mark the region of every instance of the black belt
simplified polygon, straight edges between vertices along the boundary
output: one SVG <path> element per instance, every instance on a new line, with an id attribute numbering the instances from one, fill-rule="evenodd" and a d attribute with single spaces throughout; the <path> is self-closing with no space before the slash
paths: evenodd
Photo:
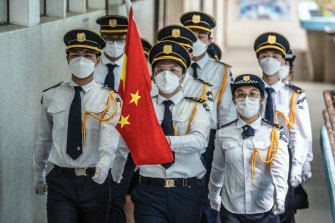
<path id="1" fill-rule="evenodd" d="M 183 178 L 171 179 L 153 178 L 140 176 L 139 182 L 141 183 L 159 186 L 163 187 L 170 188 L 178 187 L 191 185 L 198 181 L 199 179 L 195 177 L 191 178 Z"/>
<path id="2" fill-rule="evenodd" d="M 57 173 L 66 175 L 83 176 L 93 176 L 95 173 L 95 168 L 67 168 L 61 167 L 54 165 L 54 168 Z"/>

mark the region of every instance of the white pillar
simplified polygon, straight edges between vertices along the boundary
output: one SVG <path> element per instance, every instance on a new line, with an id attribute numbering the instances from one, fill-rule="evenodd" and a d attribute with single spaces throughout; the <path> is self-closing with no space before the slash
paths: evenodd
<path id="1" fill-rule="evenodd" d="M 106 1 L 104 0 L 89 0 L 88 3 L 88 8 L 91 9 L 104 9 L 106 6 L 105 2 L 106 4 Z"/>
<path id="2" fill-rule="evenodd" d="M 70 12 L 85 13 L 86 11 L 86 0 L 70 0 L 69 3 L 69 10 Z"/>
<path id="3" fill-rule="evenodd" d="M 19 0 L 11 0 L 10 3 L 10 23 L 25 26 L 32 26 L 40 23 L 40 4 L 39 0 L 23 0 L 25 1 Z"/>
<path id="4" fill-rule="evenodd" d="M 47 16 L 56 17 L 65 18 L 66 16 L 66 0 L 46 0 L 46 8 L 47 6 L 46 12 Z"/>

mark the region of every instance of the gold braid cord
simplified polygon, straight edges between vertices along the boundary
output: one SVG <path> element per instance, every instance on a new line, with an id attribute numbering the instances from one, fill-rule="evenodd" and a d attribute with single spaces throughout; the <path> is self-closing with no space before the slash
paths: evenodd
<path id="1" fill-rule="evenodd" d="M 217 109 L 219 109 L 223 95 L 223 93 L 224 93 L 227 86 L 228 78 L 228 72 L 229 68 L 228 65 L 225 64 L 224 67 L 224 77 L 220 87 L 217 93 L 214 97 L 214 101 L 218 96 Z"/>
<path id="2" fill-rule="evenodd" d="M 290 128 L 294 125 L 296 120 L 295 119 L 295 114 L 297 98 L 297 92 L 293 92 L 292 98 L 291 101 L 291 107 L 289 117 L 288 119 L 285 115 L 285 114 L 279 111 L 276 111 L 275 116 L 275 123 L 278 123 L 278 115 L 282 117 L 288 125 L 288 129 L 290 130 Z"/>
<path id="3" fill-rule="evenodd" d="M 276 128 L 274 127 L 272 128 L 271 139 L 271 144 L 268 150 L 267 159 L 268 160 L 264 160 L 258 148 L 255 148 L 252 154 L 252 161 L 251 174 L 251 178 L 252 182 L 253 182 L 256 171 L 256 169 L 257 155 L 263 163 L 268 164 L 269 164 L 269 168 L 272 161 L 273 161 L 276 156 L 278 152 L 279 143 L 278 132 Z"/>
<path id="4" fill-rule="evenodd" d="M 86 129 L 87 119 L 88 115 L 95 119 L 99 120 L 99 125 L 101 125 L 101 122 L 108 121 L 112 119 L 114 117 L 118 110 L 118 107 L 117 102 L 114 96 L 114 91 L 110 91 L 107 101 L 107 104 L 100 116 L 100 117 L 94 114 L 93 112 L 85 111 L 82 121 L 82 134 L 83 144 L 84 144 L 86 137 Z M 111 105 L 111 102 L 112 100 L 115 106 L 115 109 L 112 114 L 108 117 L 105 117 Z"/>

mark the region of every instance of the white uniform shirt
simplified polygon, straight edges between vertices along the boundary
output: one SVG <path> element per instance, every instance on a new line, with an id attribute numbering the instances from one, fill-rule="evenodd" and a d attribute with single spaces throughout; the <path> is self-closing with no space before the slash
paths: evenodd
<path id="1" fill-rule="evenodd" d="M 205 109 L 201 103 L 198 104 L 195 116 L 191 124 L 189 133 L 187 131 L 187 127 L 195 101 L 185 99 L 181 90 L 177 94 L 170 98 L 173 103 L 170 107 L 172 114 L 173 122 L 177 130 L 178 134 L 177 136 L 169 136 L 171 143 L 171 148 L 175 153 L 175 161 L 173 165 L 167 169 L 166 169 L 160 165 L 140 165 L 140 175 L 147 177 L 158 178 L 187 178 L 196 177 L 201 178 L 205 175 L 206 171 L 201 160 L 201 154 L 205 151 L 207 139 L 209 136 L 210 125 L 209 127 L 210 117 L 210 112 Z M 153 103 L 157 118 L 160 124 L 163 120 L 165 107 L 163 101 L 168 100 L 160 95 L 153 98 Z"/>
<path id="2" fill-rule="evenodd" d="M 101 62 L 95 69 L 94 74 L 94 78 L 97 84 L 104 84 L 105 80 L 106 77 L 108 73 L 108 69 L 106 65 L 107 63 L 115 64 L 118 66 L 113 69 L 114 77 L 114 90 L 116 90 L 117 91 L 119 87 L 122 69 L 123 63 L 124 55 L 114 62 L 111 62 L 102 52 L 101 58 Z"/>
<path id="3" fill-rule="evenodd" d="M 197 70 L 198 78 L 211 85 L 212 92 L 214 101 L 214 108 L 217 108 L 218 99 L 219 97 L 218 92 L 221 86 L 224 76 L 224 66 L 222 63 L 210 58 L 207 53 L 203 58 L 196 62 L 199 66 Z M 236 119 L 237 115 L 236 109 L 232 99 L 232 95 L 230 86 L 231 80 L 231 72 L 229 68 L 228 74 L 228 78 L 226 88 L 223 94 L 221 101 L 220 106 L 217 110 L 217 115 L 212 116 L 212 120 L 211 128 L 214 129 Z M 188 70 L 189 74 L 193 77 L 193 69 L 191 66 Z"/>
<path id="4" fill-rule="evenodd" d="M 263 159 L 267 160 L 268 149 L 271 143 L 271 134 L 273 126 L 265 123 L 259 118 L 250 125 L 255 131 L 255 135 L 244 139 L 242 138 L 243 126 L 247 124 L 240 119 L 235 122 L 225 127 L 218 129 L 216 134 L 214 155 L 209 186 L 209 198 L 217 201 L 222 187 L 221 198 L 223 206 L 230 212 L 240 214 L 250 214 L 263 213 L 268 211 L 273 207 L 275 200 L 282 200 L 284 203 L 288 187 L 287 183 L 289 164 L 289 158 L 287 146 L 283 132 L 278 129 L 278 135 L 280 134 L 278 153 L 270 166 L 262 162 L 257 155 L 256 170 L 253 183 L 251 179 L 251 162 L 254 149 L 258 148 L 262 155 Z"/>
<path id="5" fill-rule="evenodd" d="M 296 120 L 289 132 L 287 123 L 282 117 L 278 115 L 278 124 L 284 126 L 285 133 L 288 138 L 289 145 L 291 146 L 292 154 L 292 175 L 301 175 L 303 166 L 306 160 L 310 161 L 313 159 L 312 148 L 312 136 L 310 118 L 309 114 L 309 110 L 306 98 L 305 93 L 301 93 L 297 95 L 295 114 L 295 118 Z M 272 94 L 273 102 L 275 111 L 282 112 L 288 119 L 291 109 L 291 101 L 294 90 L 284 84 L 280 80 L 272 86 L 270 86 L 265 83 L 265 87 L 271 87 L 275 90 Z M 262 112 L 262 116 L 266 115 L 265 114 L 265 110 L 267 97 L 268 97 L 266 92 L 264 101 L 263 99 Z"/>
<path id="6" fill-rule="evenodd" d="M 112 102 L 105 116 L 108 117 L 117 109 L 114 117 L 109 121 L 103 121 L 99 126 L 99 121 L 88 115 L 86 126 L 86 140 L 83 145 L 82 154 L 74 161 L 67 153 L 67 137 L 69 110 L 74 96 L 74 90 L 73 86 L 79 86 L 71 81 L 60 86 L 49 90 L 43 96 L 42 106 L 36 141 L 36 147 L 33 159 L 33 163 L 35 175 L 44 178 L 48 160 L 51 163 L 61 167 L 74 168 L 83 168 L 94 167 L 99 163 L 108 168 L 110 167 L 115 157 L 119 142 L 120 134 L 115 128 L 119 120 L 121 109 L 121 100 L 118 95 L 114 93 L 114 97 L 118 100 L 117 107 Z M 94 81 L 82 87 L 83 91 L 81 91 L 82 101 L 82 117 L 85 111 L 93 112 L 95 115 L 100 116 L 106 106 L 108 96 L 110 91 L 97 84 Z"/>

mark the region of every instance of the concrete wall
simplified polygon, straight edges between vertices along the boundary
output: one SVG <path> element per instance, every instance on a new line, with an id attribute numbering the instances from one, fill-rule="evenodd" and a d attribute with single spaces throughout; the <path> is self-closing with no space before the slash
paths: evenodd
<path id="1" fill-rule="evenodd" d="M 37 120 L 39 114 L 41 94 L 42 90 L 64 80 L 69 80 L 68 66 L 65 59 L 63 36 L 68 30 L 88 25 L 90 29 L 98 31 L 98 27 L 95 23 L 95 18 L 105 15 L 105 10 L 98 10 L 83 14 L 68 14 L 68 18 L 62 19 L 47 17 L 42 19 L 42 23 L 31 27 L 16 27 L 8 26 L 7 32 L 5 26 L 1 27 L 0 36 L 0 115 L 0 223 L 46 223 L 46 196 L 41 197 L 34 194 L 33 187 L 32 154 L 33 154 Z"/>
<path id="2" fill-rule="evenodd" d="M 293 49 L 306 50 L 307 46 L 307 42 L 306 35 L 305 31 L 300 27 L 297 9 L 297 4 L 302 1 L 307 1 L 305 0 L 291 0 L 291 18 L 287 21 L 253 21 L 239 20 L 237 17 L 238 10 L 236 6 L 238 1 L 227 1 L 228 5 L 227 12 L 227 22 L 226 20 L 227 28 L 226 36 L 227 38 L 227 47 L 249 47 L 247 48 L 253 47 L 254 40 L 256 39 L 258 35 L 264 32 L 269 31 L 275 31 L 280 33 L 286 36 L 290 42 Z"/>

